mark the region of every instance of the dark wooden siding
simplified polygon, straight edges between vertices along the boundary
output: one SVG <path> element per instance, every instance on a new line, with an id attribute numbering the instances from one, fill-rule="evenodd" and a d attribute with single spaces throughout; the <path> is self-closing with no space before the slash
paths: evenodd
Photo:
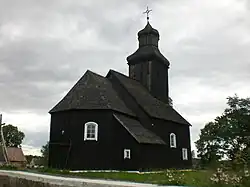
<path id="1" fill-rule="evenodd" d="M 115 134 L 115 138 L 113 143 L 112 146 L 114 152 L 119 153 L 119 155 L 115 156 L 114 156 L 112 161 L 115 165 L 117 169 L 122 170 L 138 170 L 136 169 L 140 168 L 140 158 L 141 160 L 140 153 L 140 145 L 131 135 L 122 125 L 117 122 L 115 118 L 113 118 L 114 130 Z M 131 153 L 131 159 L 125 159 L 125 161 L 123 155 L 124 153 L 124 149 L 130 149 Z"/>
<path id="2" fill-rule="evenodd" d="M 134 169 L 138 167 L 138 151 L 139 145 L 131 135 L 127 132 L 125 128 L 121 125 L 113 118 L 112 111 L 104 110 L 83 110 L 79 111 L 72 111 L 56 113 L 53 113 L 51 118 L 50 153 L 50 167 L 73 169 Z M 95 121 L 98 125 L 98 141 L 84 141 L 84 124 L 89 121 Z M 132 160 L 123 160 L 123 152 L 124 148 L 131 149 Z M 62 136 L 61 130 L 65 131 Z"/>
<path id="3" fill-rule="evenodd" d="M 151 89 L 150 91 L 152 95 L 161 100 L 165 102 L 168 102 L 169 89 L 168 86 L 168 69 L 166 65 L 156 60 L 155 59 L 152 63 L 151 81 Z"/>
<path id="4" fill-rule="evenodd" d="M 190 168 L 192 164 L 191 154 L 190 133 L 190 126 L 176 123 L 170 121 L 166 121 L 158 119 L 154 119 L 154 125 L 152 129 L 152 131 L 156 133 L 159 136 L 165 141 L 167 145 L 165 150 L 165 154 L 166 154 L 163 160 L 162 159 L 162 163 L 165 163 L 164 160 L 168 160 L 169 162 L 168 167 L 186 168 Z M 175 133 L 176 137 L 177 147 L 175 148 L 171 148 L 170 145 L 170 135 L 171 133 Z M 188 160 L 183 160 L 182 157 L 182 148 L 187 148 L 188 150 Z"/>
<path id="5" fill-rule="evenodd" d="M 133 67 L 130 68 L 130 77 L 138 81 L 150 91 L 153 96 L 164 102 L 168 102 L 169 91 L 168 78 L 168 68 L 165 64 L 160 62 L 156 60 L 151 61 L 143 61 L 139 63 L 132 65 Z M 148 76 L 149 70 L 149 62 L 151 62 L 151 65 L 150 70 L 151 68 L 150 75 L 149 74 Z M 148 82 L 150 78 L 150 86 L 150 88 Z M 151 77 L 149 78 L 148 78 L 149 75 Z"/>

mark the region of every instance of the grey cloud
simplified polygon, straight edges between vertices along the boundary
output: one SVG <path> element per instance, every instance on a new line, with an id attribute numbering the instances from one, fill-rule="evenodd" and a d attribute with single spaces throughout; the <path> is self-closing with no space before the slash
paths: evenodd
<path id="1" fill-rule="evenodd" d="M 2 110 L 20 109 L 33 110 L 47 110 L 52 107 L 52 103 L 54 104 L 55 100 L 59 100 L 58 96 L 71 88 L 74 84 L 83 74 L 88 69 L 95 69 L 102 66 L 103 68 L 100 72 L 104 76 L 115 61 L 119 60 L 120 53 L 114 54 L 113 51 L 100 50 L 92 51 L 75 51 L 68 53 L 61 47 L 59 43 L 52 41 L 42 42 L 25 40 L 20 43 L 15 43 L 4 47 L 0 52 L 1 59 L 0 61 L 3 66 L 5 71 L 0 74 L 0 88 L 6 91 L 0 93 L 1 106 Z"/>
<path id="2" fill-rule="evenodd" d="M 23 142 L 23 145 L 35 147 L 40 148 L 44 145 L 45 145 L 49 138 L 48 139 L 49 135 L 49 132 L 45 131 L 34 132 L 26 131 L 25 134 L 25 138 Z"/>

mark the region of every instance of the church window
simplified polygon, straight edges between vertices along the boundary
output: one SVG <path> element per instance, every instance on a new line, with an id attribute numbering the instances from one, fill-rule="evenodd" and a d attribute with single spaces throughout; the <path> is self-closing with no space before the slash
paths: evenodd
<path id="1" fill-rule="evenodd" d="M 130 149 L 124 149 L 124 159 L 130 159 L 131 158 L 131 154 Z"/>
<path id="2" fill-rule="evenodd" d="M 98 131 L 98 124 L 94 122 L 87 122 L 86 124 L 85 122 L 84 131 L 84 140 L 93 140 L 97 141 Z"/>
<path id="3" fill-rule="evenodd" d="M 188 160 L 188 153 L 187 148 L 182 148 L 182 159 L 184 160 Z"/>
<path id="4" fill-rule="evenodd" d="M 173 133 L 171 133 L 170 136 L 170 147 L 172 148 L 176 148 L 176 135 Z"/>

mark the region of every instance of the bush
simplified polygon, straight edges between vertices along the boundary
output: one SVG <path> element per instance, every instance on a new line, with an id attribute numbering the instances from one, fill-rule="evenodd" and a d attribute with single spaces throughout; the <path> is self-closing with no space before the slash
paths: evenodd
<path id="1" fill-rule="evenodd" d="M 19 168 L 17 166 L 10 164 L 4 164 L 0 166 L 0 169 L 5 170 L 16 170 Z"/>

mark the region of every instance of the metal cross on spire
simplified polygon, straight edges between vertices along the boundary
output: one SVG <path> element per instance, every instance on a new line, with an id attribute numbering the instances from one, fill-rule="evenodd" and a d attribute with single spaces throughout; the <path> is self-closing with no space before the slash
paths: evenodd
<path id="1" fill-rule="evenodd" d="M 147 5 L 147 9 L 144 13 L 143 11 L 143 14 L 147 14 L 147 20 L 149 23 L 149 14 L 152 10 L 153 9 L 150 10 Z"/>

